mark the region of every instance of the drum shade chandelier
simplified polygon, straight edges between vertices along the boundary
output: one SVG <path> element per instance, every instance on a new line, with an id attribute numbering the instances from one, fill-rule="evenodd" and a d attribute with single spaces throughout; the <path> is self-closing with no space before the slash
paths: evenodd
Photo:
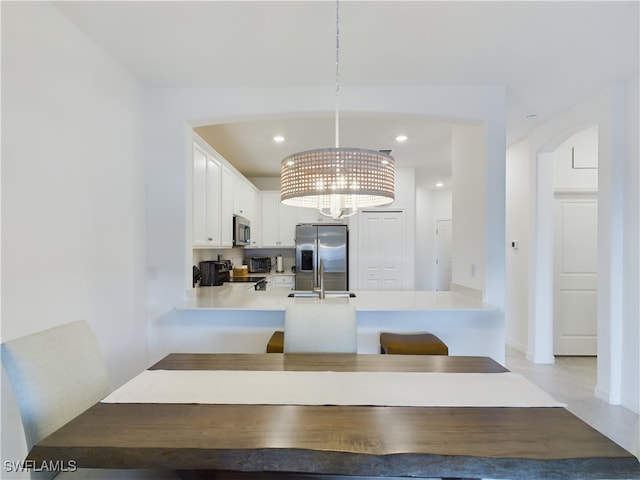
<path id="1" fill-rule="evenodd" d="M 337 219 L 354 215 L 359 208 L 386 205 L 394 201 L 395 173 L 395 161 L 391 155 L 380 151 L 358 148 L 345 148 L 339 146 L 339 110 L 338 106 L 340 62 L 339 0 L 336 3 L 336 75 L 335 96 L 336 100 L 335 119 L 335 147 L 303 151 L 286 157 L 281 164 L 281 203 L 291 206 L 315 208 L 323 215 Z"/>

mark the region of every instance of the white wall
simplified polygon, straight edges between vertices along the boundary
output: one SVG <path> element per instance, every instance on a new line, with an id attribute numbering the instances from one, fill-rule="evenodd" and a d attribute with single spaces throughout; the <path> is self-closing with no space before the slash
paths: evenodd
<path id="1" fill-rule="evenodd" d="M 625 235 L 623 247 L 624 268 L 622 281 L 623 285 L 622 295 L 624 299 L 621 315 L 625 319 L 622 332 L 623 368 L 624 372 L 622 380 L 624 385 L 620 399 L 621 403 L 636 412 L 640 412 L 640 294 L 640 224 L 640 141 L 638 133 L 640 129 L 640 95 L 639 78 L 625 84 L 625 97 L 628 107 L 625 112 L 625 160 L 623 170 L 623 186 L 624 190 L 623 201 L 624 209 L 622 222 L 625 227 Z"/>
<path id="2" fill-rule="evenodd" d="M 554 190 L 559 191 L 590 190 L 595 191 L 598 186 L 598 174 L 597 165 L 593 168 L 573 168 L 573 150 L 575 147 L 577 156 L 586 156 L 593 157 L 597 162 L 598 148 L 598 127 L 594 126 L 585 129 L 571 136 L 558 147 L 554 152 Z"/>
<path id="3" fill-rule="evenodd" d="M 530 251 L 530 242 L 531 230 L 534 226 L 529 211 L 529 142 L 525 139 L 507 148 L 506 175 L 506 286 L 505 326 L 506 343 L 526 354 L 528 341 L 527 325 L 528 313 L 528 266 Z M 514 248 L 510 245 L 514 241 L 518 242 L 518 248 Z"/>
<path id="4" fill-rule="evenodd" d="M 452 128 L 452 207 L 454 219 L 452 245 L 452 283 L 461 286 L 483 292 L 485 288 L 486 258 L 485 254 L 488 229 L 486 223 L 487 213 L 485 201 L 487 185 L 484 180 L 487 176 L 486 159 L 484 147 L 484 126 L 457 125 Z M 498 237 L 495 241 L 503 243 L 502 238 Z"/>
<path id="5" fill-rule="evenodd" d="M 105 355 L 113 385 L 117 386 L 147 366 L 144 263 L 145 259 L 144 176 L 142 158 L 142 98 L 140 86 L 101 50 L 92 43 L 50 4 L 39 2 L 2 2 L 2 342 L 67 322 L 84 319 L 89 322 Z M 26 453 L 24 438 L 10 390 L 3 375 L 2 404 L 2 460 L 21 460 Z"/>

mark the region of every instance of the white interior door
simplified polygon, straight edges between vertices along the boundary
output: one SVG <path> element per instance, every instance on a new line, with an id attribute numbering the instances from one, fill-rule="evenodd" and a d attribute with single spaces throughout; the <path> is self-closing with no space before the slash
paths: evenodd
<path id="1" fill-rule="evenodd" d="M 451 290 L 452 270 L 452 220 L 438 220 L 436 230 L 436 291 L 447 291 Z"/>
<path id="2" fill-rule="evenodd" d="M 554 355 L 576 355 L 595 356 L 597 352 L 597 232 L 598 222 L 597 213 L 598 207 L 596 195 L 588 197 L 572 198 L 556 197 L 554 206 L 555 224 L 554 234 L 555 238 L 554 313 Z"/>
<path id="3" fill-rule="evenodd" d="M 404 232 L 404 211 L 366 211 L 359 213 L 359 288 L 369 290 L 401 290 L 403 274 L 403 255 L 402 248 Z"/>

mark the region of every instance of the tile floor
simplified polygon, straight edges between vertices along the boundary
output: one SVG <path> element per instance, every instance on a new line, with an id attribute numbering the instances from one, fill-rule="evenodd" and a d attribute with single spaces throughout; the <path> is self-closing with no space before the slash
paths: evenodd
<path id="1" fill-rule="evenodd" d="M 524 376 L 551 395 L 557 400 L 566 403 L 569 411 L 635 455 L 640 458 L 640 417 L 624 407 L 616 405 L 611 405 L 595 397 L 593 392 L 596 384 L 596 357 L 556 357 L 556 364 L 535 364 L 525 359 L 522 353 L 512 348 L 507 348 L 506 359 L 507 368 Z"/>

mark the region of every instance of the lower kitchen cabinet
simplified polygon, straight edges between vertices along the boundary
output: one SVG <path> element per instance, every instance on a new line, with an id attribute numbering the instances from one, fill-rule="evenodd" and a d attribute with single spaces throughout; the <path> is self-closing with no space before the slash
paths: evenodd
<path id="1" fill-rule="evenodd" d="M 292 290 L 294 287 L 294 275 L 293 274 L 289 275 L 273 275 L 270 277 L 270 281 L 272 284 L 272 288 L 279 288 Z"/>

